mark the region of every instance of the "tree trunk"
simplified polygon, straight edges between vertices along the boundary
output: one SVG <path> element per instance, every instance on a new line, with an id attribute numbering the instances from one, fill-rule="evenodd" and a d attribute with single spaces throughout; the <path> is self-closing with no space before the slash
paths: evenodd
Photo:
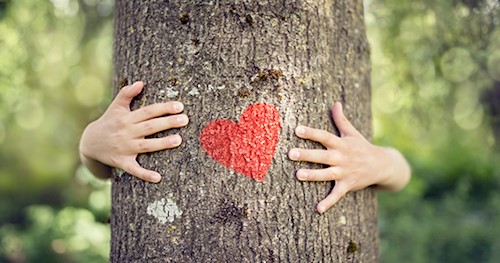
<path id="1" fill-rule="evenodd" d="M 346 114 L 364 135 L 371 139 L 370 82 L 369 51 L 364 28 L 362 0 L 314 1 L 227 0 L 205 1 L 133 1 L 117 0 L 115 13 L 114 84 L 116 88 L 140 79 L 146 82 L 146 89 L 133 103 L 133 109 L 149 104 L 173 100 L 183 101 L 190 123 L 186 128 L 160 133 L 157 137 L 180 132 L 184 143 L 178 148 L 139 156 L 139 161 L 144 167 L 160 172 L 164 179 L 158 184 L 147 183 L 120 171 L 114 170 L 111 225 L 112 233 L 111 262 L 378 262 L 377 208 L 373 189 L 350 193 L 323 216 L 315 212 L 315 205 L 331 191 L 334 182 L 299 182 L 294 172 L 301 167 L 319 167 L 311 164 L 294 162 L 287 158 L 288 150 L 294 147 L 321 148 L 318 144 L 302 140 L 293 134 L 297 124 L 335 131 L 328 111 L 335 100 L 343 102 Z M 244 128 L 232 130 L 236 125 L 219 119 L 229 120 L 242 126 L 245 118 L 249 121 L 268 121 L 262 131 L 271 133 L 260 137 L 258 127 L 250 127 L 255 136 L 254 140 L 238 137 Z M 249 148 L 251 157 L 240 159 L 239 151 Z M 218 140 L 204 138 L 209 135 L 222 137 Z M 268 172 L 264 158 L 271 161 Z M 272 137 L 278 140 L 275 152 Z M 222 125 L 218 127 L 205 128 L 215 123 Z M 220 147 L 226 150 L 216 157 Z"/>

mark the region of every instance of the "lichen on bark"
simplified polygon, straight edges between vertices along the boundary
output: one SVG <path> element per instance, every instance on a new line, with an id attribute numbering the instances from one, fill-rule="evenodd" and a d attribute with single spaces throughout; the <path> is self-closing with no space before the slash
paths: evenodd
<path id="1" fill-rule="evenodd" d="M 323 216 L 315 212 L 315 205 L 331 191 L 334 182 L 300 182 L 295 179 L 295 171 L 301 167 L 321 167 L 313 164 L 291 162 L 286 155 L 291 147 L 321 148 L 318 144 L 298 139 L 294 134 L 295 127 L 300 124 L 335 132 L 328 112 L 334 101 L 342 101 L 346 114 L 366 137 L 371 138 L 371 124 L 368 46 L 364 30 L 362 0 L 276 1 L 227 0 L 211 1 L 133 1 L 117 0 L 115 12 L 114 82 L 115 92 L 124 77 L 130 82 L 142 79 L 146 84 L 145 92 L 134 101 L 132 108 L 173 99 L 183 101 L 190 123 L 187 127 L 158 133 L 155 138 L 178 132 L 183 138 L 183 144 L 175 149 L 140 155 L 139 162 L 146 168 L 158 171 L 164 177 L 160 184 L 145 183 L 127 174 L 113 178 L 112 231 L 111 262 L 378 262 L 378 240 L 375 196 L 372 189 L 350 193 Z M 282 126 L 274 157 L 266 177 L 260 182 L 234 172 L 213 160 L 200 147 L 200 131 L 209 123 L 218 119 L 236 120 L 244 110 L 256 102 L 274 105 L 281 115 Z M 155 217 L 147 215 L 147 204 L 166 197 L 168 192 L 176 197 L 175 202 L 183 214 L 174 220 L 175 230 L 160 223 Z M 347 253 L 350 240 L 356 240 L 357 252 Z M 134 224 L 135 231 L 130 231 L 129 224 Z"/>

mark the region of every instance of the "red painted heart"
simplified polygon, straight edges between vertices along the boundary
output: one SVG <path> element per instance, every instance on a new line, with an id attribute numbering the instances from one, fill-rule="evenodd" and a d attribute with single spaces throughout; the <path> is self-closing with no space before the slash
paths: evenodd
<path id="1" fill-rule="evenodd" d="M 274 106 L 268 104 L 258 103 L 252 105 L 245 110 L 241 116 L 238 124 L 223 119 L 214 121 L 208 124 L 202 131 L 200 138 L 200 142 L 203 149 L 215 160 L 225 166 L 237 172 L 259 181 L 263 180 L 271 164 L 279 138 L 279 132 L 281 128 L 281 122 L 279 112 Z"/>

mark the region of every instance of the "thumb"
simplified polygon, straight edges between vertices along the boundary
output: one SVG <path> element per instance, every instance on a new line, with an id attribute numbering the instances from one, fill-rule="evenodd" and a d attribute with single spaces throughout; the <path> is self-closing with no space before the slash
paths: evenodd
<path id="1" fill-rule="evenodd" d="M 342 104 L 340 102 L 336 102 L 333 107 L 332 110 L 333 120 L 339 131 L 341 136 L 351 135 L 355 135 L 359 134 L 359 133 L 346 117 L 343 112 Z"/>
<path id="2" fill-rule="evenodd" d="M 329 209 L 338 202 L 341 198 L 345 196 L 349 190 L 346 184 L 336 181 L 334 187 L 330 193 L 326 198 L 319 202 L 317 206 L 317 210 L 319 213 L 323 213 Z"/>
<path id="3" fill-rule="evenodd" d="M 125 87 L 120 90 L 117 95 L 113 101 L 113 104 L 116 104 L 117 106 L 129 108 L 130 104 L 134 97 L 138 95 L 142 90 L 144 86 L 144 84 L 142 81 L 138 81 L 131 85 Z"/>
<path id="4" fill-rule="evenodd" d="M 132 175 L 140 179 L 150 182 L 156 183 L 160 182 L 162 178 L 160 174 L 156 172 L 149 170 L 146 169 L 140 166 L 135 159 L 134 160 L 128 163 L 129 164 L 124 164 L 123 170 Z"/>

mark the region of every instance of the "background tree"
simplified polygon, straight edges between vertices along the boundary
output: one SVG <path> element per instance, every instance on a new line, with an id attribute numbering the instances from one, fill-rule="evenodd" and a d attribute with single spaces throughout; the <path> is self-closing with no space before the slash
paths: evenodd
<path id="1" fill-rule="evenodd" d="M 333 183 L 303 183 L 296 180 L 294 173 L 300 165 L 286 158 L 289 148 L 307 144 L 294 136 L 294 128 L 300 124 L 334 131 L 328 112 L 334 100 L 342 101 L 348 115 L 365 136 L 371 137 L 370 91 L 368 47 L 365 34 L 362 1 L 221 1 L 213 2 L 199 1 L 141 2 L 117 1 L 115 8 L 115 88 L 140 79 L 147 83 L 144 93 L 133 102 L 133 108 L 172 99 L 184 101 L 191 125 L 179 131 L 185 142 L 177 149 L 140 156 L 139 161 L 144 167 L 160 172 L 164 177 L 160 184 L 147 183 L 120 171 L 116 171 L 113 185 L 111 262 L 149 261 L 243 261 L 334 262 L 348 260 L 374 262 L 378 261 L 378 242 L 375 195 L 371 189 L 350 194 L 323 216 L 315 212 L 314 205 L 331 191 Z M 234 172 L 213 160 L 200 146 L 201 129 L 216 119 L 228 119 L 236 122 L 247 107 L 258 102 L 276 106 L 281 118 L 281 129 L 278 144 L 270 170 L 261 182 Z"/>

